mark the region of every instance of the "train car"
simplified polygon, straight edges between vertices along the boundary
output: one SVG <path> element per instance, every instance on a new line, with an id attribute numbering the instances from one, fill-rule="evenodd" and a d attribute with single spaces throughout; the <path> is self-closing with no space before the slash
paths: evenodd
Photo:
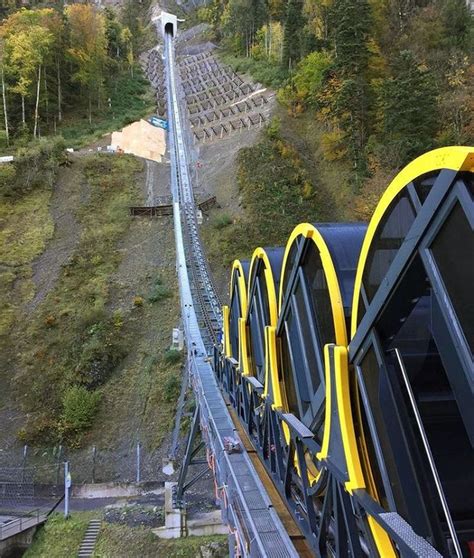
<path id="1" fill-rule="evenodd" d="M 250 262 L 233 263 L 229 307 L 224 307 L 223 347 L 215 352 L 216 373 L 270 475 L 317 556 L 443 556 L 474 557 L 474 296 L 474 148 L 452 147 L 435 150 L 416 159 L 398 174 L 383 195 L 368 226 L 361 224 L 301 224 L 295 228 L 285 248 L 256 249 Z"/>

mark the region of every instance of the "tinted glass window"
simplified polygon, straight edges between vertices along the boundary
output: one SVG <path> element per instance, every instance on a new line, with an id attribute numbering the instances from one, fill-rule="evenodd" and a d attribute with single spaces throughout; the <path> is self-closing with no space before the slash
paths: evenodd
<path id="1" fill-rule="evenodd" d="M 363 277 L 363 282 L 369 303 L 376 293 L 405 238 L 415 218 L 415 212 L 406 194 L 401 194 L 396 197 L 392 203 L 392 207 L 388 209 L 379 226 L 371 246 L 365 267 Z M 359 323 L 363 315 L 358 315 Z"/>
<path id="2" fill-rule="evenodd" d="M 287 400 L 289 411 L 299 417 L 299 411 L 295 385 L 294 380 L 293 368 L 290 355 L 287 332 L 286 327 L 280 339 L 281 340 L 280 347 L 280 372 L 283 380 L 284 388 Z"/>
<path id="3" fill-rule="evenodd" d="M 285 274 L 283 280 L 283 291 L 284 295 L 283 299 L 285 299 L 286 292 L 288 284 L 297 254 L 298 250 L 299 240 L 302 237 L 298 237 L 298 240 L 294 241 L 290 249 L 287 260 L 285 270 Z"/>
<path id="4" fill-rule="evenodd" d="M 471 228 L 461 205 L 457 203 L 442 226 L 431 247 L 433 254 L 449 296 L 471 351 L 474 352 L 474 298 L 471 293 L 474 285 L 474 232 Z"/>
<path id="5" fill-rule="evenodd" d="M 335 342 L 334 324 L 328 287 L 320 256 L 315 245 L 311 242 L 303 264 L 303 270 L 310 297 L 312 304 L 317 326 L 320 345 L 321 357 L 323 361 L 323 349 L 325 344 Z"/>
<path id="6" fill-rule="evenodd" d="M 304 353 L 306 357 L 306 364 L 301 363 L 301 367 L 305 367 L 304 372 L 309 376 L 311 383 L 311 390 L 314 394 L 321 383 L 321 379 L 319 367 L 316 357 L 316 352 L 318 349 L 317 342 L 313 335 L 311 325 L 315 326 L 311 314 L 311 310 L 306 303 L 301 282 L 295 291 L 295 299 L 297 311 L 297 315 L 300 323 L 302 343 L 304 347 Z M 304 373 L 302 368 L 301 373 Z M 310 319 L 312 322 L 310 325 Z"/>

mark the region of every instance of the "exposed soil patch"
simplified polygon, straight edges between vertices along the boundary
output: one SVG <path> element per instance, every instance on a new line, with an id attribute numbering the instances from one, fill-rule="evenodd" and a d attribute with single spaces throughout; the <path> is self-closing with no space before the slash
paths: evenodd
<path id="1" fill-rule="evenodd" d="M 54 286 L 58 278 L 61 267 L 67 262 L 79 242 L 81 229 L 74 213 L 84 197 L 86 187 L 82 179 L 80 165 L 74 164 L 69 168 L 63 168 L 59 171 L 57 181 L 50 204 L 50 209 L 54 224 L 54 235 L 43 252 L 32 264 L 33 273 L 32 279 L 35 287 L 35 297 L 25 306 L 28 314 L 35 310 L 41 302 Z"/>

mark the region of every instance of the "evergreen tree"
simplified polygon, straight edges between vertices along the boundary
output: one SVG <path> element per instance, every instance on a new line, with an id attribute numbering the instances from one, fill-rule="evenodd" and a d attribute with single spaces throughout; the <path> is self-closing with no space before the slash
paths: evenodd
<path id="1" fill-rule="evenodd" d="M 368 80 L 368 70 L 369 52 L 368 45 L 370 37 L 371 17 L 370 7 L 367 0 L 335 0 L 332 9 L 331 17 L 335 47 L 335 72 L 340 84 L 332 99 L 332 109 L 339 120 L 339 124 L 347 140 L 347 150 L 352 161 L 355 174 L 356 189 L 366 174 L 366 167 L 365 148 L 368 136 L 369 119 L 370 91 Z"/>
<path id="2" fill-rule="evenodd" d="M 288 0 L 284 26 L 283 53 L 282 62 L 285 68 L 292 69 L 301 58 L 302 41 L 301 40 L 303 28 L 302 5 L 302 0 Z"/>
<path id="3" fill-rule="evenodd" d="M 393 65 L 393 77 L 385 82 L 382 89 L 383 140 L 389 162 L 399 167 L 409 162 L 410 160 L 433 147 L 437 130 L 437 94 L 433 76 L 425 66 L 419 64 L 411 51 L 402 51 Z"/>

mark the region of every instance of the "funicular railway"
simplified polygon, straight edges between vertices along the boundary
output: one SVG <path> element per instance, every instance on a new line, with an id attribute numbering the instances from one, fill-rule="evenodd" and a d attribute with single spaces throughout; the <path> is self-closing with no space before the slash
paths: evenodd
<path id="1" fill-rule="evenodd" d="M 292 556 L 297 554 L 245 453 L 227 454 L 224 439 L 235 436 L 235 430 L 217 386 L 216 378 L 316 557 L 403 556 L 474 557 L 474 297 L 474 148 L 446 147 L 426 154 L 408 165 L 389 185 L 369 224 L 301 224 L 295 228 L 284 248 L 256 249 L 250 261 L 235 261 L 231 271 L 230 298 L 221 315 L 197 230 L 191 184 L 187 168 L 187 149 L 179 112 L 179 77 L 174 75 L 173 28 L 164 31 L 178 272 L 191 375 L 200 411 L 198 417 L 226 519 L 236 539 L 230 550 L 241 556 Z M 214 345 L 213 371 L 208 360 Z"/>

